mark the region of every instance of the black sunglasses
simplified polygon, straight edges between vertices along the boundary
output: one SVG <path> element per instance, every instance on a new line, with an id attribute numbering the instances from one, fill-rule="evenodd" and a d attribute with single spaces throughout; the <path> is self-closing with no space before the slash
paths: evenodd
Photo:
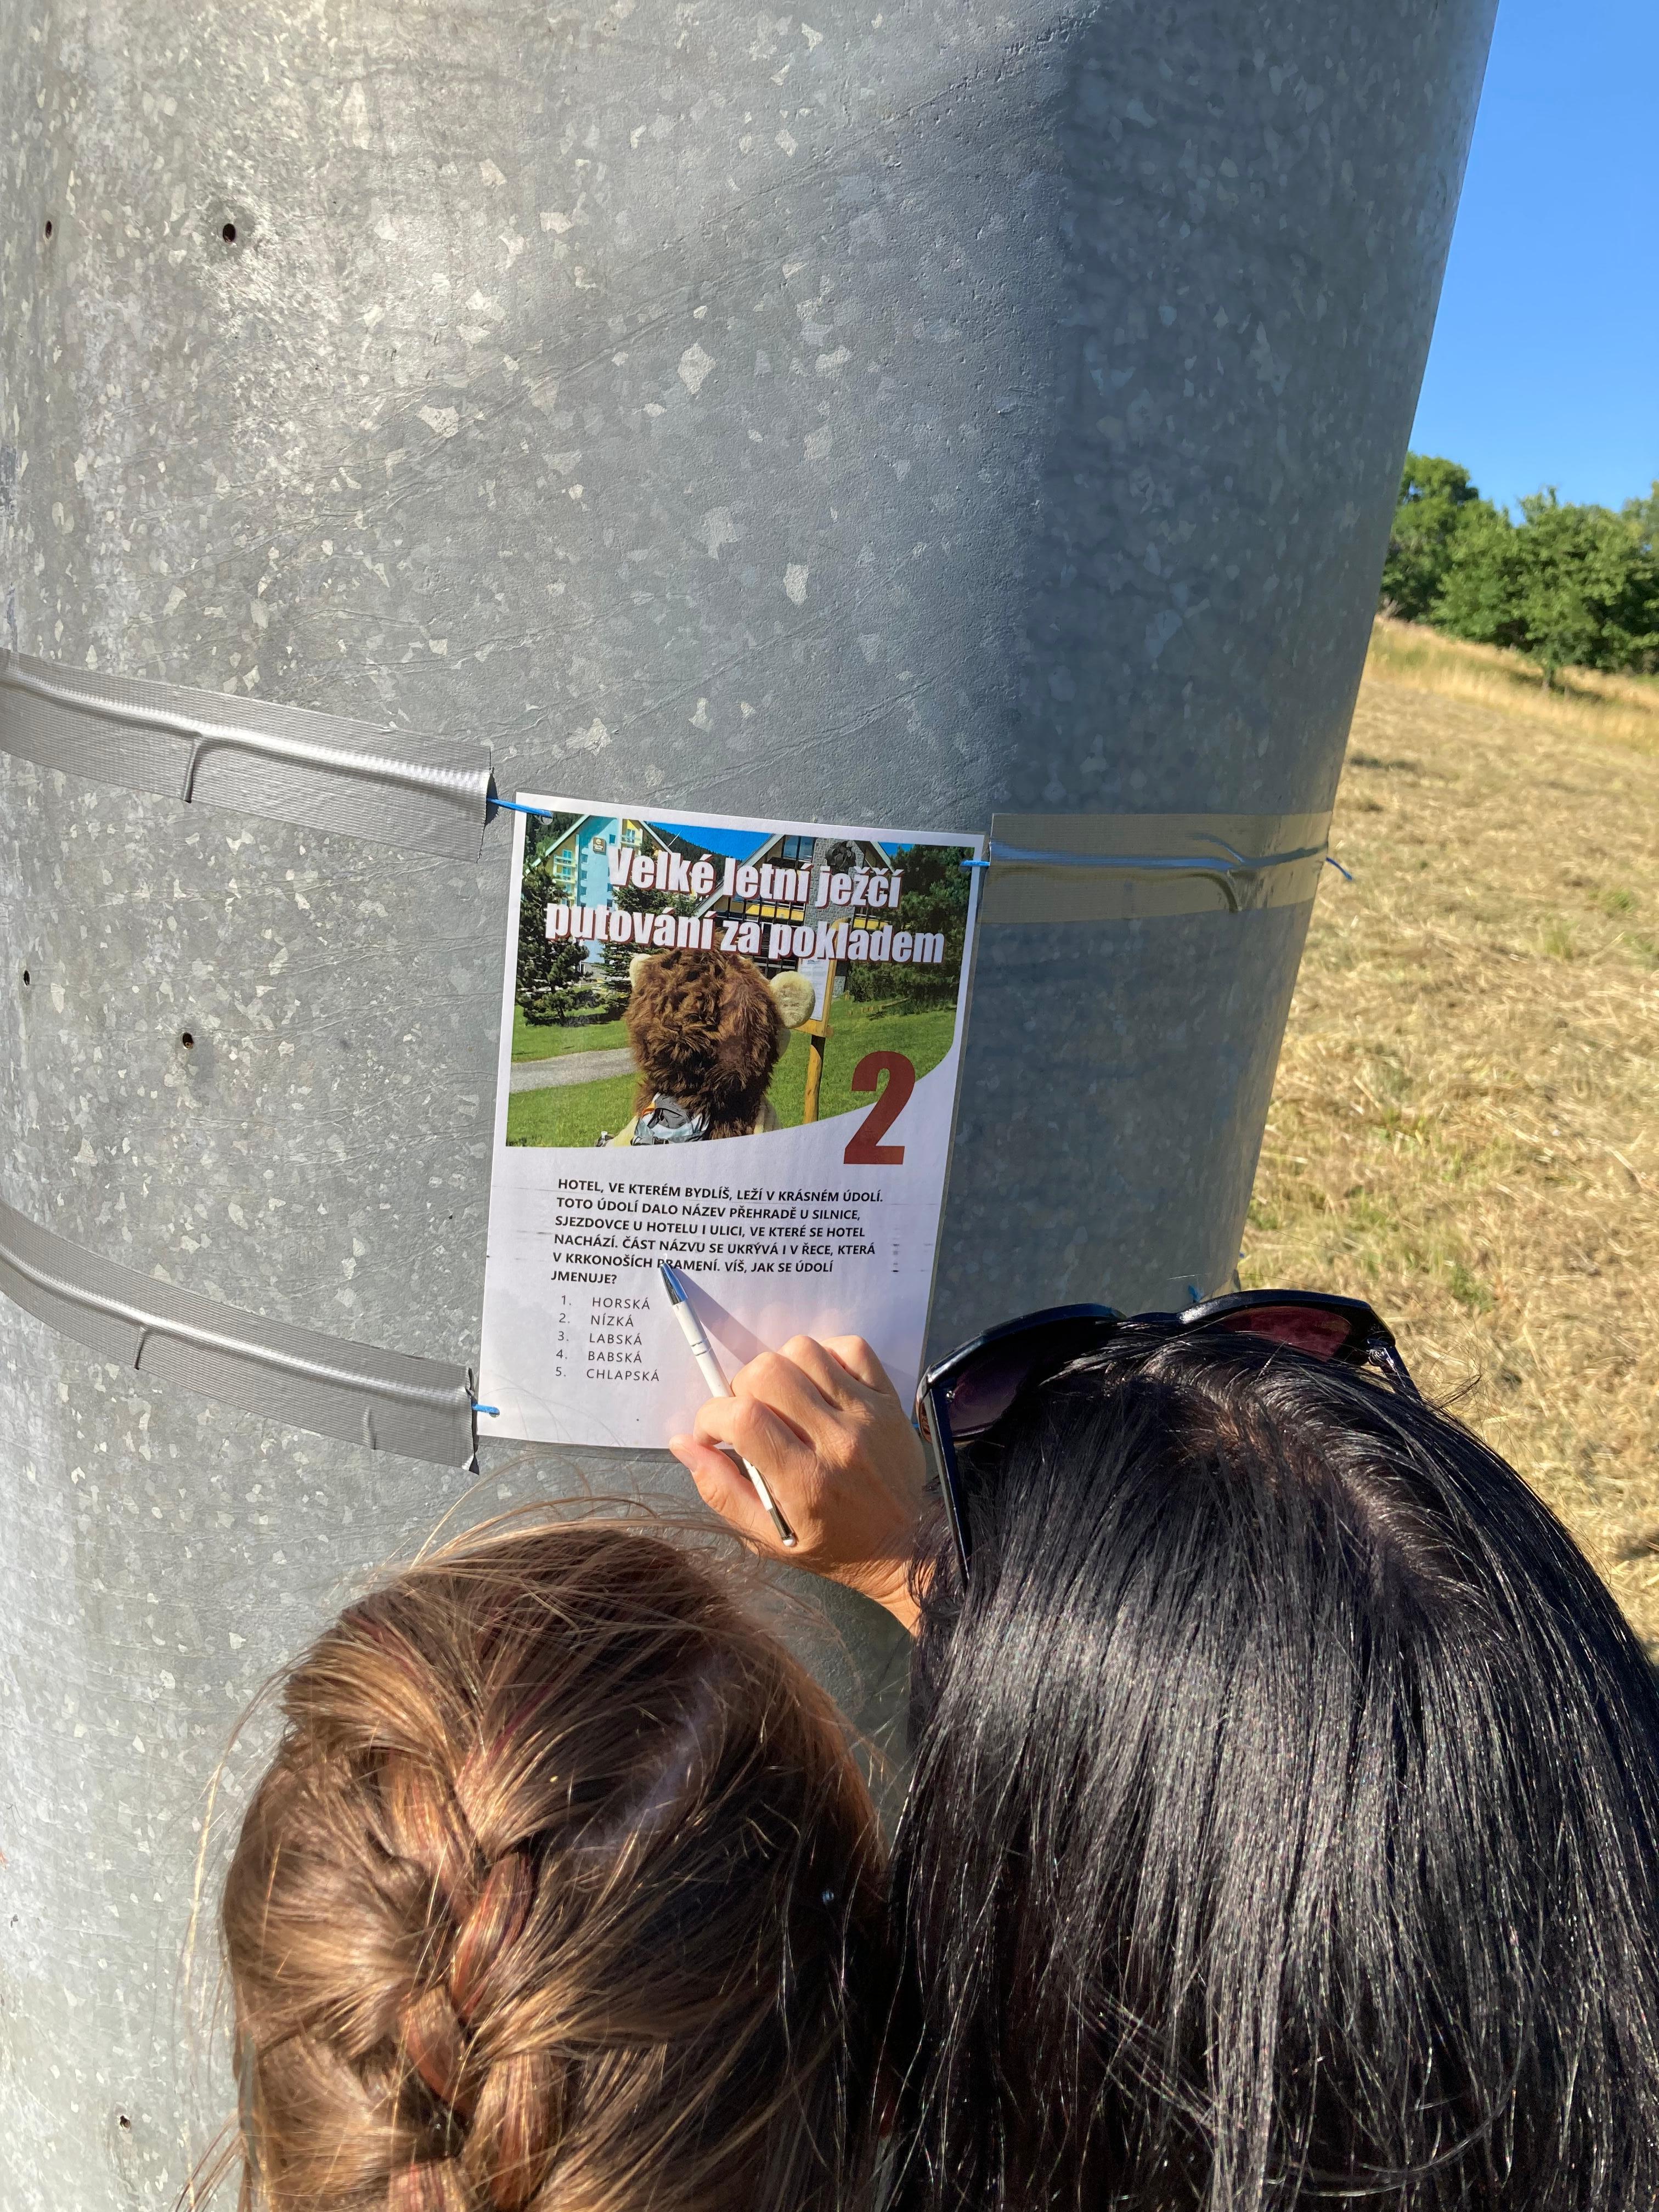
<path id="1" fill-rule="evenodd" d="M 1025 1392 L 1057 1375 L 1128 1328 L 1162 1328 L 1171 1333 L 1209 1329 L 1265 1337 L 1317 1358 L 1357 1367 L 1373 1362 L 1395 1386 L 1413 1397 L 1419 1395 L 1387 1326 L 1365 1301 L 1294 1290 L 1231 1293 L 1202 1302 L 1178 1313 L 1146 1313 L 1127 1316 L 1107 1306 L 1083 1304 L 1048 1309 L 995 1328 L 967 1343 L 924 1373 L 916 1392 L 914 1417 L 931 1453 L 965 1582 L 969 1573 L 967 1522 L 957 1456 L 958 1449 L 985 1435 Z"/>

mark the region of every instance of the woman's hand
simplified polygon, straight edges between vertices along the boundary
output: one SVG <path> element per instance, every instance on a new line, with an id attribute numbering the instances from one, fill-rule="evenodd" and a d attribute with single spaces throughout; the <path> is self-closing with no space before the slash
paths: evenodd
<path id="1" fill-rule="evenodd" d="M 910 1571 L 924 1510 L 927 1465 L 924 1448 L 874 1352 L 860 1337 L 817 1340 L 804 1335 L 751 1361 L 733 1376 L 731 1397 L 708 1400 L 696 1416 L 695 1436 L 671 1438 L 670 1449 L 691 1474 L 702 1497 L 757 1550 L 854 1589 L 882 1606 L 914 1633 L 918 1615 L 910 1589 Z M 715 1444 L 728 1443 L 759 1469 L 798 1539 L 794 1548 L 782 1547 L 745 1475 Z"/>

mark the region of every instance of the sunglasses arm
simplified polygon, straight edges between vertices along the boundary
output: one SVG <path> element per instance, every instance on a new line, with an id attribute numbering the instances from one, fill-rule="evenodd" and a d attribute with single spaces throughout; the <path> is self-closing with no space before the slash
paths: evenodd
<path id="1" fill-rule="evenodd" d="M 1392 1340 L 1373 1339 L 1367 1349 L 1367 1355 L 1384 1373 L 1394 1385 L 1403 1393 L 1420 1401 L 1421 1394 Z"/>
<path id="2" fill-rule="evenodd" d="M 925 1388 L 918 1395 L 915 1422 L 926 1445 L 934 1479 L 945 1504 L 965 1589 L 970 1578 L 964 1504 L 953 1443 L 944 1410 L 933 1391 Z"/>

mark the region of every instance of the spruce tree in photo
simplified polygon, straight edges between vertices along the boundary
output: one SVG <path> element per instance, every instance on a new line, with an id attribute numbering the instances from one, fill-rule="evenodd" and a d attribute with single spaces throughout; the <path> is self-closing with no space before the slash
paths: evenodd
<path id="1" fill-rule="evenodd" d="M 945 938 L 943 963 L 921 966 L 848 963 L 845 969 L 848 995 L 856 1001 L 884 1000 L 916 1007 L 952 1002 L 956 998 L 964 948 L 970 877 L 963 862 L 969 855 L 960 847 L 917 845 L 896 853 L 892 864 L 902 877 L 899 925 L 911 933 L 939 933 Z"/>
<path id="2" fill-rule="evenodd" d="M 583 977 L 586 951 L 582 942 L 568 938 L 548 940 L 545 926 L 550 890 L 546 876 L 538 867 L 527 870 L 521 886 L 515 998 L 527 1023 L 544 1026 L 566 1019 L 574 1007 L 576 989 Z"/>
<path id="3" fill-rule="evenodd" d="M 630 883 L 612 887 L 612 906 L 629 913 L 668 913 L 681 916 L 696 914 L 698 901 L 684 895 L 646 888 Z M 643 949 L 635 940 L 624 943 L 606 942 L 602 957 L 607 1009 L 614 1015 L 624 1012 L 631 990 L 630 969 L 633 958 Z"/>
<path id="4" fill-rule="evenodd" d="M 582 817 L 569 811 L 529 815 L 525 823 L 515 998 L 526 1022 L 545 1026 L 567 1018 L 574 1009 L 586 963 L 586 949 L 581 943 L 567 939 L 548 940 L 544 917 L 553 893 L 544 866 L 562 838 Z"/>

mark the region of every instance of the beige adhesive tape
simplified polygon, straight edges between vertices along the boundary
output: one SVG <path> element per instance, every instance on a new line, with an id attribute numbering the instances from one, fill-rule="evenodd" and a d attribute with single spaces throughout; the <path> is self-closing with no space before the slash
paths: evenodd
<path id="1" fill-rule="evenodd" d="M 983 878 L 981 919 L 986 924 L 1057 923 L 1251 910 L 1304 903 L 1313 898 L 1326 858 L 1330 811 L 1310 814 L 1261 815 L 1193 814 L 994 815 Z"/>

